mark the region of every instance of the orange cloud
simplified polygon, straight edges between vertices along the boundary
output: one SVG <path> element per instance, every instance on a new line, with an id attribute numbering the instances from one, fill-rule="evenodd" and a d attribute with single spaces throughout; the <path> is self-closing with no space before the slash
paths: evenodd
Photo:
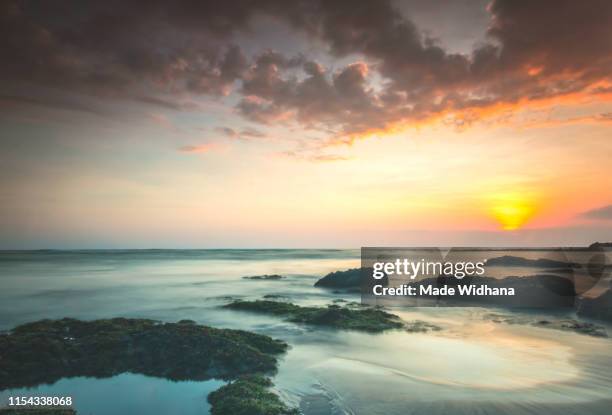
<path id="1" fill-rule="evenodd" d="M 324 146 L 349 145 L 356 141 L 374 137 L 381 137 L 398 134 L 411 129 L 417 129 L 442 123 L 460 129 L 466 128 L 475 122 L 492 121 L 501 124 L 512 122 L 518 126 L 530 128 L 558 126 L 572 124 L 608 123 L 612 121 L 611 113 L 606 113 L 563 119 L 520 122 L 512 117 L 521 112 L 544 110 L 559 106 L 572 106 L 577 107 L 595 103 L 604 104 L 612 102 L 612 83 L 603 80 L 594 83 L 581 91 L 540 98 L 524 97 L 513 102 L 497 102 L 482 106 L 474 106 L 458 109 L 451 108 L 435 113 L 431 113 L 419 119 L 407 119 L 391 122 L 383 128 L 372 128 L 356 133 L 336 135 L 327 140 Z"/>

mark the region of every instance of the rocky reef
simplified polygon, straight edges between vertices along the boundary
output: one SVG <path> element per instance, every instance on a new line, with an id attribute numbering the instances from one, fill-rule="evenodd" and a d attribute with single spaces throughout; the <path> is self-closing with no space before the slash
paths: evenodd
<path id="1" fill-rule="evenodd" d="M 362 286 L 363 279 L 362 276 L 371 275 L 371 268 L 354 268 L 346 270 L 333 272 L 326 275 L 317 281 L 314 285 L 315 287 L 319 287 L 341 289 L 352 291 L 359 291 Z M 386 287 L 388 283 L 388 277 L 386 276 L 375 282 Z M 365 284 L 372 284 L 371 279 L 365 279 Z"/>
<path id="2" fill-rule="evenodd" d="M 361 279 L 362 273 L 361 268 L 354 268 L 349 270 L 341 271 L 336 271 L 328 274 L 322 278 L 318 280 L 315 284 L 316 287 L 343 288 L 360 287 L 361 283 Z"/>
<path id="3" fill-rule="evenodd" d="M 415 287 L 417 293 L 428 292 L 422 288 L 433 287 L 440 288 L 447 287 L 455 289 L 455 295 L 443 296 L 424 294 L 413 297 L 425 300 L 433 301 L 440 306 L 475 305 L 532 308 L 573 308 L 575 300 L 577 294 L 572 280 L 561 276 L 543 274 L 525 277 L 508 277 L 499 279 L 488 277 L 480 277 L 476 276 L 459 279 L 452 277 L 427 278 L 416 282 L 411 283 L 407 285 Z M 476 295 L 476 287 L 485 287 L 499 290 L 503 289 L 507 290 L 512 289 L 515 295 Z M 460 295 L 459 286 L 474 287 L 469 294 Z"/>
<path id="4" fill-rule="evenodd" d="M 291 322 L 342 329 L 372 332 L 381 332 L 387 330 L 404 328 L 409 331 L 426 331 L 440 328 L 430 324 L 419 321 L 405 323 L 395 315 L 376 308 L 356 308 L 347 306 L 343 307 L 334 304 L 326 307 L 303 307 L 290 303 L 264 300 L 246 301 L 237 300 L 224 306 L 231 309 L 245 311 L 275 315 L 280 316 Z"/>
<path id="5" fill-rule="evenodd" d="M 507 255 L 499 257 L 490 258 L 485 265 L 490 266 L 524 267 L 543 268 L 568 269 L 575 268 L 581 268 L 580 264 L 576 263 L 562 261 L 543 258 L 535 259 L 530 259 L 514 256 Z"/>
<path id="6" fill-rule="evenodd" d="M 53 382 L 61 378 L 78 376 L 109 377 L 125 372 L 129 372 L 177 380 L 204 380 L 212 378 L 231 379 L 243 374 L 273 372 L 276 368 L 276 355 L 287 350 L 287 343 L 266 336 L 239 330 L 218 329 L 197 324 L 189 319 L 175 323 L 164 323 L 152 320 L 119 318 L 91 321 L 83 321 L 66 318 L 61 320 L 43 320 L 19 326 L 10 331 L 0 335 L 0 389 L 24 387 Z"/>
<path id="7" fill-rule="evenodd" d="M 496 323 L 528 325 L 564 331 L 570 331 L 581 334 L 597 337 L 608 337 L 607 333 L 605 328 L 601 326 L 587 322 L 583 322 L 569 318 L 547 318 L 545 319 L 537 318 L 527 315 L 506 315 L 491 313 L 484 317 Z"/>
<path id="8" fill-rule="evenodd" d="M 286 278 L 282 276 L 277 274 L 264 274 L 266 275 L 246 276 L 242 277 L 243 279 L 258 280 L 279 280 L 284 278 Z"/>
<path id="9" fill-rule="evenodd" d="M 300 411 L 289 407 L 281 401 L 277 395 L 268 390 L 274 385 L 268 378 L 260 375 L 247 375 L 241 377 L 234 381 L 209 394 L 208 400 L 212 407 L 210 413 L 214 415 L 298 415 Z"/>
<path id="10" fill-rule="evenodd" d="M 608 289 L 604 293 L 597 297 L 593 298 L 581 298 L 578 303 L 577 308 L 577 312 L 578 316 L 588 318 L 605 321 L 612 322 L 612 290 Z"/>
<path id="11" fill-rule="evenodd" d="M 593 243 L 587 248 L 592 249 L 611 249 L 612 247 L 612 242 L 594 242 L 596 243 Z"/>

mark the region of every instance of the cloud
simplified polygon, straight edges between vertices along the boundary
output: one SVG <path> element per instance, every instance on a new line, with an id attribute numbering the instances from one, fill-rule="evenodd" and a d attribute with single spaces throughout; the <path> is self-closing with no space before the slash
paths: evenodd
<path id="1" fill-rule="evenodd" d="M 246 128 L 239 131 L 229 127 L 217 127 L 215 130 L 220 133 L 229 138 L 246 140 L 253 139 L 258 139 L 268 137 L 265 133 L 253 128 Z"/>
<path id="2" fill-rule="evenodd" d="M 580 216 L 587 219 L 598 220 L 612 220 L 612 205 L 607 205 L 609 206 L 605 206 L 587 211 L 582 213 Z"/>
<path id="3" fill-rule="evenodd" d="M 37 96 L 11 95 L 0 94 L 0 106 L 7 107 L 15 107 L 32 106 L 59 109 L 69 111 L 83 112 L 100 116 L 107 117 L 111 116 L 110 112 L 102 108 L 83 101 L 64 96 L 51 96 L 40 94 Z"/>
<path id="4" fill-rule="evenodd" d="M 217 127 L 216 130 L 217 131 L 226 136 L 230 138 L 237 138 L 239 135 L 239 133 L 233 129 L 229 127 Z"/>
<path id="5" fill-rule="evenodd" d="M 4 63 L 0 69 L 3 79 L 25 81 L 102 95 L 129 95 L 129 89 L 144 86 L 155 87 L 160 91 L 188 91 L 217 95 L 227 95 L 233 82 L 240 77 L 247 64 L 246 58 L 239 47 L 221 40 L 236 26 L 244 26 L 238 3 L 222 8 L 212 2 L 199 2 L 179 1 L 173 4 L 162 1 L 124 3 L 112 0 L 102 5 L 92 2 L 69 1 L 55 7 L 35 2 L 6 1 L 0 10 L 0 40 Z"/>
<path id="6" fill-rule="evenodd" d="M 179 148 L 179 151 L 185 153 L 206 153 L 217 150 L 220 146 L 218 144 L 214 143 L 204 143 L 206 144 L 194 145 L 186 145 Z"/>
<path id="7" fill-rule="evenodd" d="M 448 53 L 434 40 L 420 32 L 417 26 L 386 2 L 316 2 L 311 15 L 306 11 L 303 19 L 296 21 L 294 25 L 327 42 L 332 54 L 340 58 L 356 55 L 362 55 L 372 63 L 357 62 L 328 75 L 317 62 L 307 61 L 303 67 L 303 76 L 294 76 L 294 67 L 288 70 L 272 62 L 256 61 L 249 71 L 243 87 L 244 98 L 238 106 L 239 113 L 253 121 L 268 124 L 291 118 L 306 127 L 318 127 L 335 130 L 337 137 L 329 142 L 350 142 L 353 136 L 387 130 L 398 125 L 418 124 L 429 119 L 443 119 L 462 129 L 482 118 L 510 111 L 514 106 L 549 105 L 561 99 L 578 99 L 582 96 L 612 100 L 612 95 L 607 90 L 612 82 L 612 26 L 608 24 L 612 17 L 612 4 L 600 1 L 595 9 L 573 1 L 552 2 L 538 2 L 537 6 L 520 2 L 496 0 L 489 7 L 491 23 L 487 34 L 489 41 L 476 47 L 471 54 Z M 371 66 L 386 81 L 375 91 L 367 75 Z"/>
<path id="8" fill-rule="evenodd" d="M 256 139 L 263 138 L 267 137 L 267 134 L 256 129 L 252 128 L 245 128 L 247 129 L 243 129 L 240 133 L 240 138 L 251 139 Z"/>
<path id="9" fill-rule="evenodd" d="M 224 1 L 178 1 L 110 2 L 67 1 L 61 3 L 6 1 L 0 10 L 0 49 L 4 59 L 0 71 L 3 85 L 21 82 L 116 98 L 122 97 L 173 110 L 192 109 L 189 101 L 172 98 L 203 94 L 219 97 L 235 94 L 236 112 L 244 118 L 260 124 L 290 123 L 331 132 L 331 142 L 349 142 L 356 137 L 407 125 L 442 119 L 464 128 L 485 117 L 536 103 L 549 105 L 582 97 L 612 101 L 612 2 L 599 0 L 587 3 L 570 0 L 527 2 L 512 0 L 493 0 L 488 7 L 490 21 L 485 40 L 469 53 L 451 53 L 410 19 L 410 8 L 397 9 L 392 1 L 267 0 L 262 2 Z M 269 39 L 258 39 L 253 19 L 261 14 L 271 16 L 312 39 L 336 62 L 330 69 L 308 56 L 308 49 L 291 57 L 270 49 Z M 236 44 L 236 33 L 250 36 L 256 47 L 251 58 L 244 51 L 247 46 Z"/>
<path id="10" fill-rule="evenodd" d="M 312 162 L 317 163 L 321 163 L 343 161 L 351 160 L 353 158 L 349 157 L 335 154 L 328 154 L 319 152 L 293 151 L 286 151 L 275 154 L 279 157 Z"/>

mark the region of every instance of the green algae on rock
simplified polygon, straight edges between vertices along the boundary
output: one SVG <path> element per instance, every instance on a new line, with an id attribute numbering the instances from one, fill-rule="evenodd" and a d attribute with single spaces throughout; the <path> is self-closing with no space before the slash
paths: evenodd
<path id="1" fill-rule="evenodd" d="M 0 335 L 0 389 L 15 388 L 55 382 L 61 378 L 78 376 L 107 377 L 129 372 L 177 380 L 204 380 L 212 378 L 231 379 L 243 374 L 274 372 L 276 368 L 276 355 L 287 350 L 287 343 L 266 336 L 239 330 L 219 329 L 201 325 L 189 320 L 183 320 L 177 323 L 164 323 L 152 320 L 119 318 L 91 321 L 83 321 L 67 318 L 60 320 L 43 320 L 19 326 L 8 332 Z"/>
<path id="2" fill-rule="evenodd" d="M 403 328 L 404 324 L 398 317 L 379 309 L 371 308 L 357 309 L 332 305 L 325 307 L 302 307 L 291 303 L 265 300 L 247 301 L 238 300 L 223 306 L 231 309 L 276 315 L 281 316 L 292 322 L 331 327 L 335 328 L 373 332 L 381 332 L 385 330 Z"/>
<path id="3" fill-rule="evenodd" d="M 269 379 L 260 375 L 245 375 L 213 392 L 209 394 L 208 400 L 212 407 L 211 412 L 212 415 L 224 415 L 228 414 L 237 415 L 296 415 L 300 413 L 297 409 L 290 408 L 280 400 L 278 396 L 268 389 L 274 385 Z"/>

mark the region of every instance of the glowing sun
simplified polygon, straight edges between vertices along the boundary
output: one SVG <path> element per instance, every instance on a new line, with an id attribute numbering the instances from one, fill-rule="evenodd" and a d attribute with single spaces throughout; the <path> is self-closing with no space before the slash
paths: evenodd
<path id="1" fill-rule="evenodd" d="M 520 228 L 528 222 L 532 218 L 535 213 L 535 204 L 532 199 L 523 194 L 511 193 L 513 194 L 503 194 L 495 195 L 492 201 L 490 209 L 492 215 L 501 226 L 503 230 L 515 230 Z"/>

